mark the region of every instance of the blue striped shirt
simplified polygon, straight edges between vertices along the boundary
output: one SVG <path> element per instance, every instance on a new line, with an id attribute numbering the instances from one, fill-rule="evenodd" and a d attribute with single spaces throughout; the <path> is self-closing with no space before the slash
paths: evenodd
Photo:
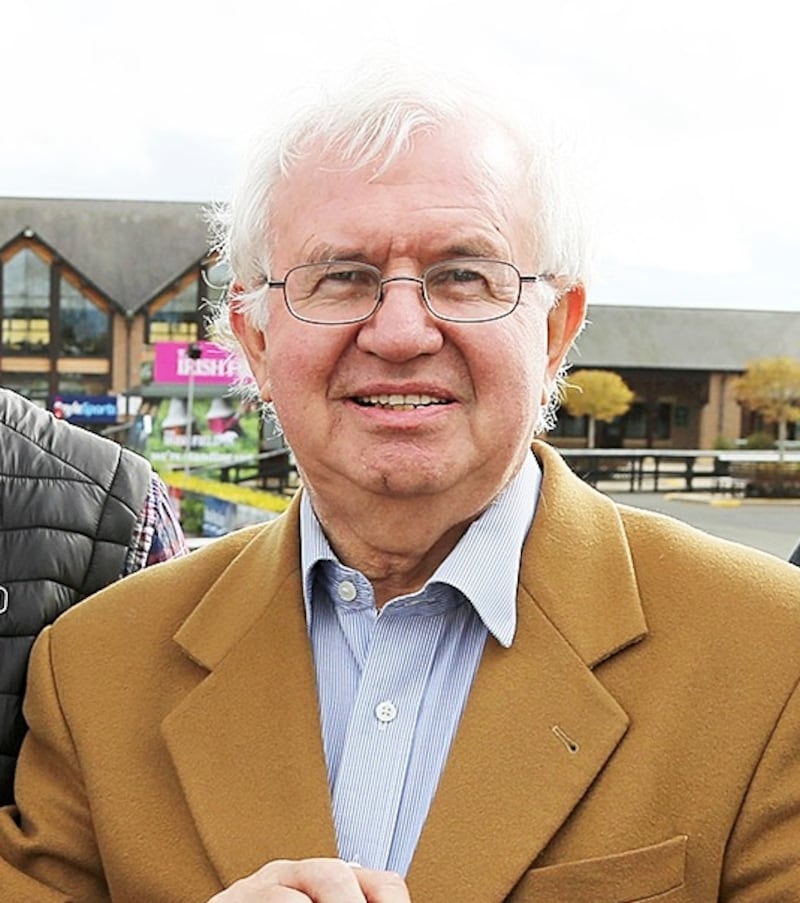
<path id="1" fill-rule="evenodd" d="M 532 520 L 542 476 L 531 453 L 516 477 L 478 519 L 472 523 L 454 549 L 419 592 L 391 599 L 378 611 L 369 579 L 337 560 L 305 495 L 301 507 L 301 537 L 305 608 L 316 669 L 323 739 L 340 857 L 373 868 L 407 872 L 454 737 L 489 632 L 506 648 L 512 644 L 516 626 L 516 597 L 521 548 Z"/>

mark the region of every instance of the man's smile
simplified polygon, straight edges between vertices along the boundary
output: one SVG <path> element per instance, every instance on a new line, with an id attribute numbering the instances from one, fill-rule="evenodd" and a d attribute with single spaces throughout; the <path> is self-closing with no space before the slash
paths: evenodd
<path id="1" fill-rule="evenodd" d="M 383 394 L 364 396 L 354 396 L 353 401 L 357 404 L 364 407 L 377 407 L 387 409 L 403 411 L 413 410 L 424 407 L 449 404 L 450 400 L 443 398 L 437 398 L 424 394 L 396 394 Z"/>

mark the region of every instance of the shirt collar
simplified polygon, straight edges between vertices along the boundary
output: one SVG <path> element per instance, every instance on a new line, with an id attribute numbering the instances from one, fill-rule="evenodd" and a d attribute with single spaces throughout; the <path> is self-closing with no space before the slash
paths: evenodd
<path id="1" fill-rule="evenodd" d="M 467 598 L 490 633 L 506 648 L 513 642 L 517 622 L 516 602 L 521 550 L 533 518 L 541 484 L 541 470 L 533 454 L 529 451 L 519 472 L 487 508 L 469 527 L 458 543 L 429 580 L 428 584 L 438 583 L 453 587 Z M 327 560 L 339 563 L 314 513 L 307 493 L 303 493 L 301 500 L 301 562 L 303 578 L 303 592 L 307 623 L 311 625 L 314 571 L 317 562 Z"/>

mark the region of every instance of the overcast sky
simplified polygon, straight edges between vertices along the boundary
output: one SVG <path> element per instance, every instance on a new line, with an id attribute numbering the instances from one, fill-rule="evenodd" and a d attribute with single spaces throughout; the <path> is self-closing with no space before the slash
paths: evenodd
<path id="1" fill-rule="evenodd" d="M 798 123 L 800 60 L 796 6 L 788 0 L 484 0 L 338 0 L 261 0 L 140 0 L 122 3 L 111 0 L 43 0 L 5 5 L 0 24 L 3 100 L 0 127 L 0 196 L 72 197 L 207 201 L 227 198 L 249 136 L 273 112 L 285 109 L 303 87 L 359 60 L 388 51 L 442 60 L 501 85 L 513 79 L 567 122 L 591 159 L 596 205 L 596 273 L 589 300 L 603 303 L 800 310 L 800 127 Z"/>

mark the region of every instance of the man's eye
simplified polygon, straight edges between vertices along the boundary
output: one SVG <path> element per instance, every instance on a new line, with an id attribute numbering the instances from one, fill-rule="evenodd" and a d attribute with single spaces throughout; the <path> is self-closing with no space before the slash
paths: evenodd
<path id="1" fill-rule="evenodd" d="M 454 282 L 470 282 L 482 279 L 483 277 L 478 273 L 472 270 L 463 269 L 451 270 L 451 277 Z"/>
<path id="2" fill-rule="evenodd" d="M 440 283 L 457 282 L 455 283 L 470 282 L 480 279 L 481 275 L 474 270 L 459 268 L 440 270 L 436 275 L 436 281 Z"/>
<path id="3" fill-rule="evenodd" d="M 350 284 L 354 285 L 366 283 L 372 281 L 370 274 L 364 271 L 355 270 L 336 270 L 327 272 L 324 277 L 324 281 L 334 282 L 338 284 Z"/>
<path id="4" fill-rule="evenodd" d="M 458 283 L 469 283 L 481 279 L 481 275 L 473 270 L 457 268 L 445 269 L 437 272 L 432 277 L 433 283 L 444 287 L 449 284 Z"/>
<path id="5" fill-rule="evenodd" d="M 431 281 L 431 286 L 445 290 L 454 288 L 458 286 L 466 286 L 486 283 L 486 279 L 485 275 L 473 269 L 463 268 L 450 268 L 437 272 L 433 277 Z"/>

